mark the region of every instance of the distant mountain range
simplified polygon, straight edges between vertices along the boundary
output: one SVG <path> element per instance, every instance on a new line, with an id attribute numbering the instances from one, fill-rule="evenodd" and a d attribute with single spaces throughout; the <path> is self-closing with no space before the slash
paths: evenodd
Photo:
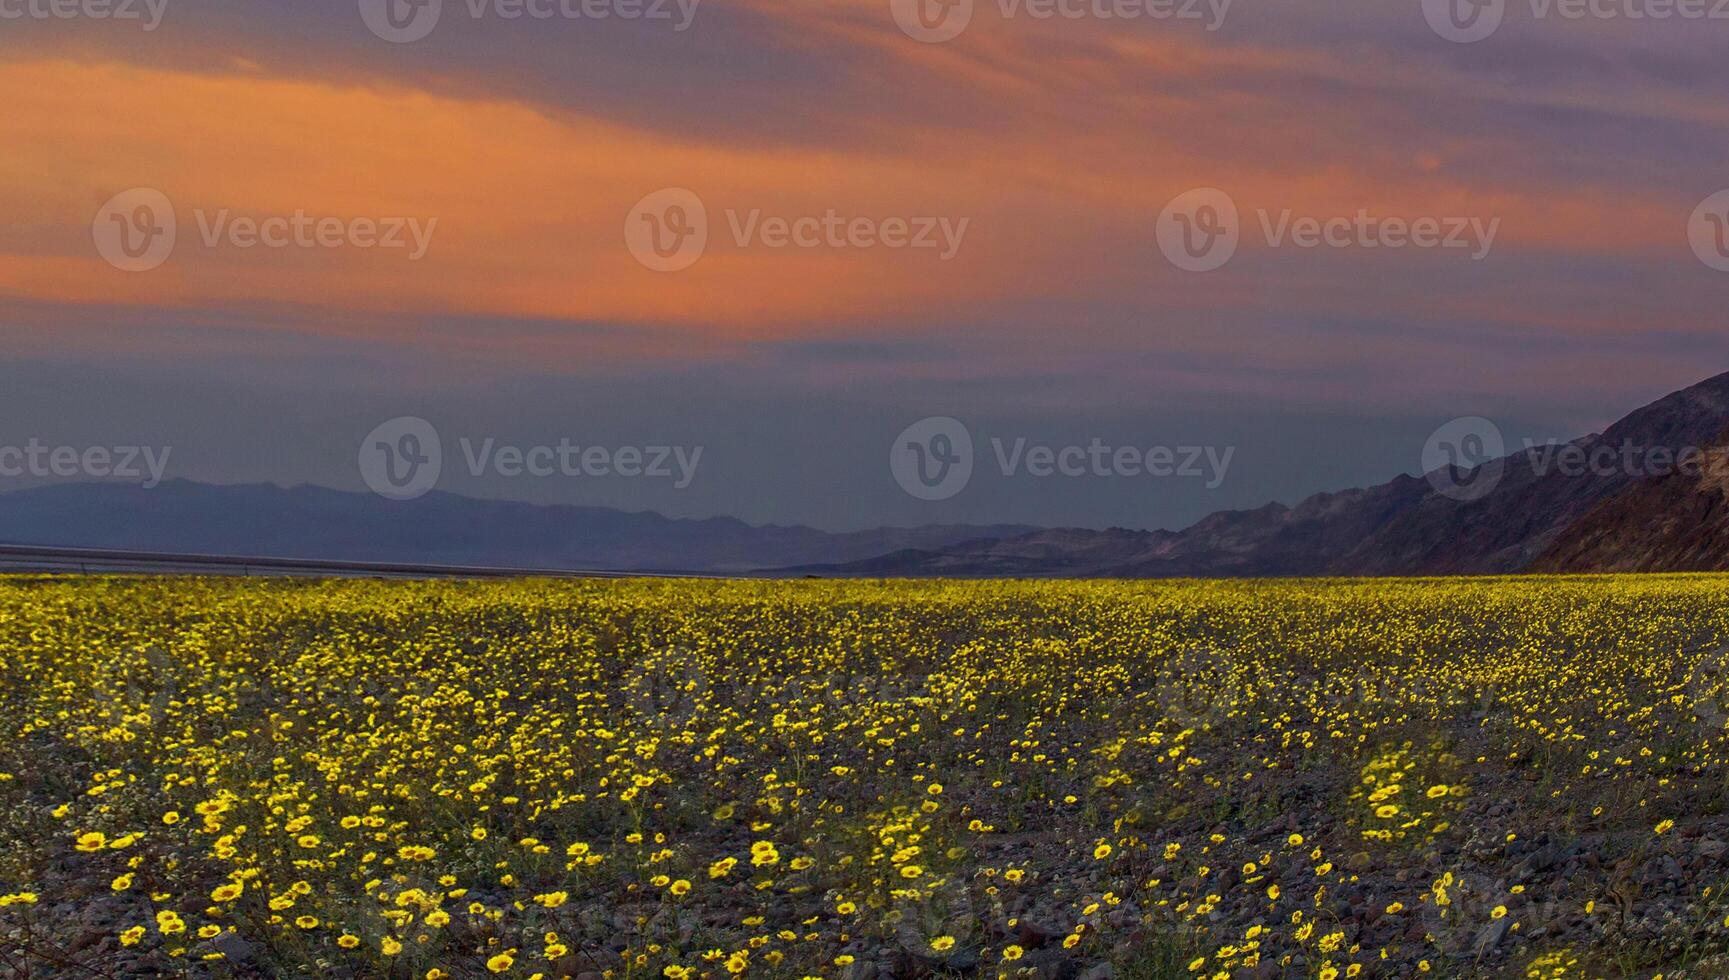
<path id="1" fill-rule="evenodd" d="M 691 572 L 733 574 L 792 565 L 844 563 L 894 551 L 940 549 L 966 541 L 1021 535 L 1034 529 L 1027 526 L 932 526 L 832 533 L 801 526 L 755 526 L 729 518 L 681 520 L 650 513 L 475 499 L 439 492 L 408 502 L 308 486 L 287 489 L 271 485 L 210 485 L 180 480 L 150 488 L 102 483 L 51 485 L 0 494 L 0 543 L 190 554 L 570 570 Z"/>
<path id="2" fill-rule="evenodd" d="M 173 480 L 151 489 L 113 484 L 53 485 L 0 494 L 0 543 L 275 558 L 571 570 L 894 577 L 1116 577 L 1123 578 L 1434 575 L 1534 572 L 1729 570 L 1729 373 L 1660 399 L 1598 433 L 1562 446 L 1532 447 L 1470 469 L 1448 468 L 1363 489 L 1316 495 L 1296 505 L 1217 513 L 1182 531 L 1040 529 L 1017 525 L 941 525 L 835 533 L 799 526 L 755 526 L 727 518 L 684 520 L 601 508 L 535 505 L 434 493 L 408 503 L 314 487 L 218 486 Z M 1672 466 L 1676 458 L 1698 458 L 1702 465 Z"/>
<path id="3" fill-rule="evenodd" d="M 1520 572 L 1729 570 L 1729 373 L 1673 394 L 1634 412 L 1605 431 L 1562 446 L 1532 447 L 1470 469 L 1445 469 L 1425 477 L 1403 476 L 1375 487 L 1317 495 L 1291 508 L 1273 503 L 1256 510 L 1215 513 L 1184 531 L 1047 530 L 932 549 L 913 548 L 857 562 L 790 570 L 810 574 L 899 577 L 1220 577 L 1498 574 Z M 1489 489 L 1480 495 L 1442 492 L 1475 485 Z M 1702 461 L 1691 468 L 1676 465 L 1681 457 Z"/>

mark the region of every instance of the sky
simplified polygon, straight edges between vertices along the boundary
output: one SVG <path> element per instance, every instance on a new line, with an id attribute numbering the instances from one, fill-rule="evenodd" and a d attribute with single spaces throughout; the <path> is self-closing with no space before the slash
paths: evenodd
<path id="1" fill-rule="evenodd" d="M 397 454 L 439 442 L 437 489 L 486 496 L 843 528 L 952 522 L 1158 527 L 1420 471 L 1430 434 L 1461 415 L 1490 418 L 1510 442 L 1580 436 L 1661 395 L 1729 369 L 1723 302 L 1729 286 L 1729 142 L 1729 10 L 1678 0 L 1337 0 L 1324 4 L 1234 0 L 539 0 L 0 0 L 0 447 L 172 447 L 169 476 L 213 482 L 311 483 L 366 492 Z M 949 425 L 972 442 L 964 487 L 921 485 L 907 451 Z M 702 449 L 690 479 L 636 472 L 632 459 Z M 117 474 L 22 469 L 0 475 L 0 489 Z M 578 450 L 538 475 L 510 463 L 562 445 Z M 1088 462 L 1039 476 L 1039 448 Z"/>

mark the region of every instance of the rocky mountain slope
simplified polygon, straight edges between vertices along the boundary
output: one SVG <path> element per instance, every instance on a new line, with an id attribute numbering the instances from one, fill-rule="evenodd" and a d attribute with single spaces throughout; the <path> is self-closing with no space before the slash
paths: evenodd
<path id="1" fill-rule="evenodd" d="M 1439 491 L 1447 482 L 1407 474 L 1375 487 L 1318 495 L 1291 507 L 1272 503 L 1258 510 L 1215 513 L 1183 531 L 1055 530 L 934 549 L 911 549 L 854 562 L 800 570 L 820 574 L 887 576 L 1169 577 L 1495 574 L 1525 571 L 1585 571 L 1729 568 L 1729 465 L 1681 470 L 1672 461 L 1723 443 L 1729 428 L 1729 374 L 1723 374 L 1639 409 L 1602 432 L 1567 445 L 1525 448 L 1502 459 L 1493 488 L 1476 499 L 1462 500 Z"/>

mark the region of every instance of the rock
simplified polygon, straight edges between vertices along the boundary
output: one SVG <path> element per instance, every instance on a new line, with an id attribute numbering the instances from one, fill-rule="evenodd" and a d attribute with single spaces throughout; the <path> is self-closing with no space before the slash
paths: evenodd
<path id="1" fill-rule="evenodd" d="M 1115 980 L 1115 967 L 1109 963 L 1102 963 L 1081 973 L 1076 980 Z"/>
<path id="2" fill-rule="evenodd" d="M 1550 843 L 1544 845 L 1531 853 L 1524 863 L 1530 870 L 1538 872 L 1546 871 L 1560 862 L 1564 855 L 1564 851 L 1556 844 Z"/>
<path id="3" fill-rule="evenodd" d="M 970 973 L 978 969 L 981 963 L 981 959 L 978 951 L 974 949 L 957 950 L 945 963 L 946 969 L 953 972 Z"/>
<path id="4" fill-rule="evenodd" d="M 1705 838 L 1699 842 L 1697 849 L 1700 855 L 1711 860 L 1721 860 L 1729 850 L 1729 844 L 1712 838 Z"/>
<path id="5" fill-rule="evenodd" d="M 1041 923 L 1022 918 L 1015 926 L 1016 943 L 1027 950 L 1042 948 L 1062 933 Z"/>
<path id="6" fill-rule="evenodd" d="M 876 962 L 869 960 L 856 960 L 848 965 L 842 976 L 843 980 L 876 980 L 878 973 L 878 968 Z"/>
<path id="7" fill-rule="evenodd" d="M 948 956 L 927 952 L 915 952 L 910 956 L 902 954 L 894 958 L 895 966 L 894 975 L 921 976 L 936 974 L 973 973 L 982 963 L 978 950 L 970 948 L 956 948 Z"/>
<path id="8" fill-rule="evenodd" d="M 1504 940 L 1510 928 L 1511 922 L 1510 918 L 1504 917 L 1499 919 L 1491 921 L 1479 934 L 1474 944 L 1475 949 L 1479 955 L 1494 949 Z"/>
<path id="9" fill-rule="evenodd" d="M 213 951 L 224 954 L 228 961 L 238 963 L 250 961 L 254 954 L 254 947 L 236 932 L 224 931 L 208 942 Z"/>
<path id="10" fill-rule="evenodd" d="M 1064 950 L 1058 949 L 1041 950 L 1024 955 L 1018 966 L 1032 969 L 1037 980 L 1076 980 L 1077 966 Z"/>

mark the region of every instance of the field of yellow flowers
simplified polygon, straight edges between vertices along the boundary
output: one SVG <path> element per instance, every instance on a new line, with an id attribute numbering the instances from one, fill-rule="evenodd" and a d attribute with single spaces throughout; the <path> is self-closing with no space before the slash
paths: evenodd
<path id="1" fill-rule="evenodd" d="M 1729 578 L 1616 578 L 1254 583 L 408 582 L 89 578 L 0 580 L 0 976 L 803 978 L 874 980 L 956 975 L 1045 978 L 1729 976 L 1729 668 Z"/>

